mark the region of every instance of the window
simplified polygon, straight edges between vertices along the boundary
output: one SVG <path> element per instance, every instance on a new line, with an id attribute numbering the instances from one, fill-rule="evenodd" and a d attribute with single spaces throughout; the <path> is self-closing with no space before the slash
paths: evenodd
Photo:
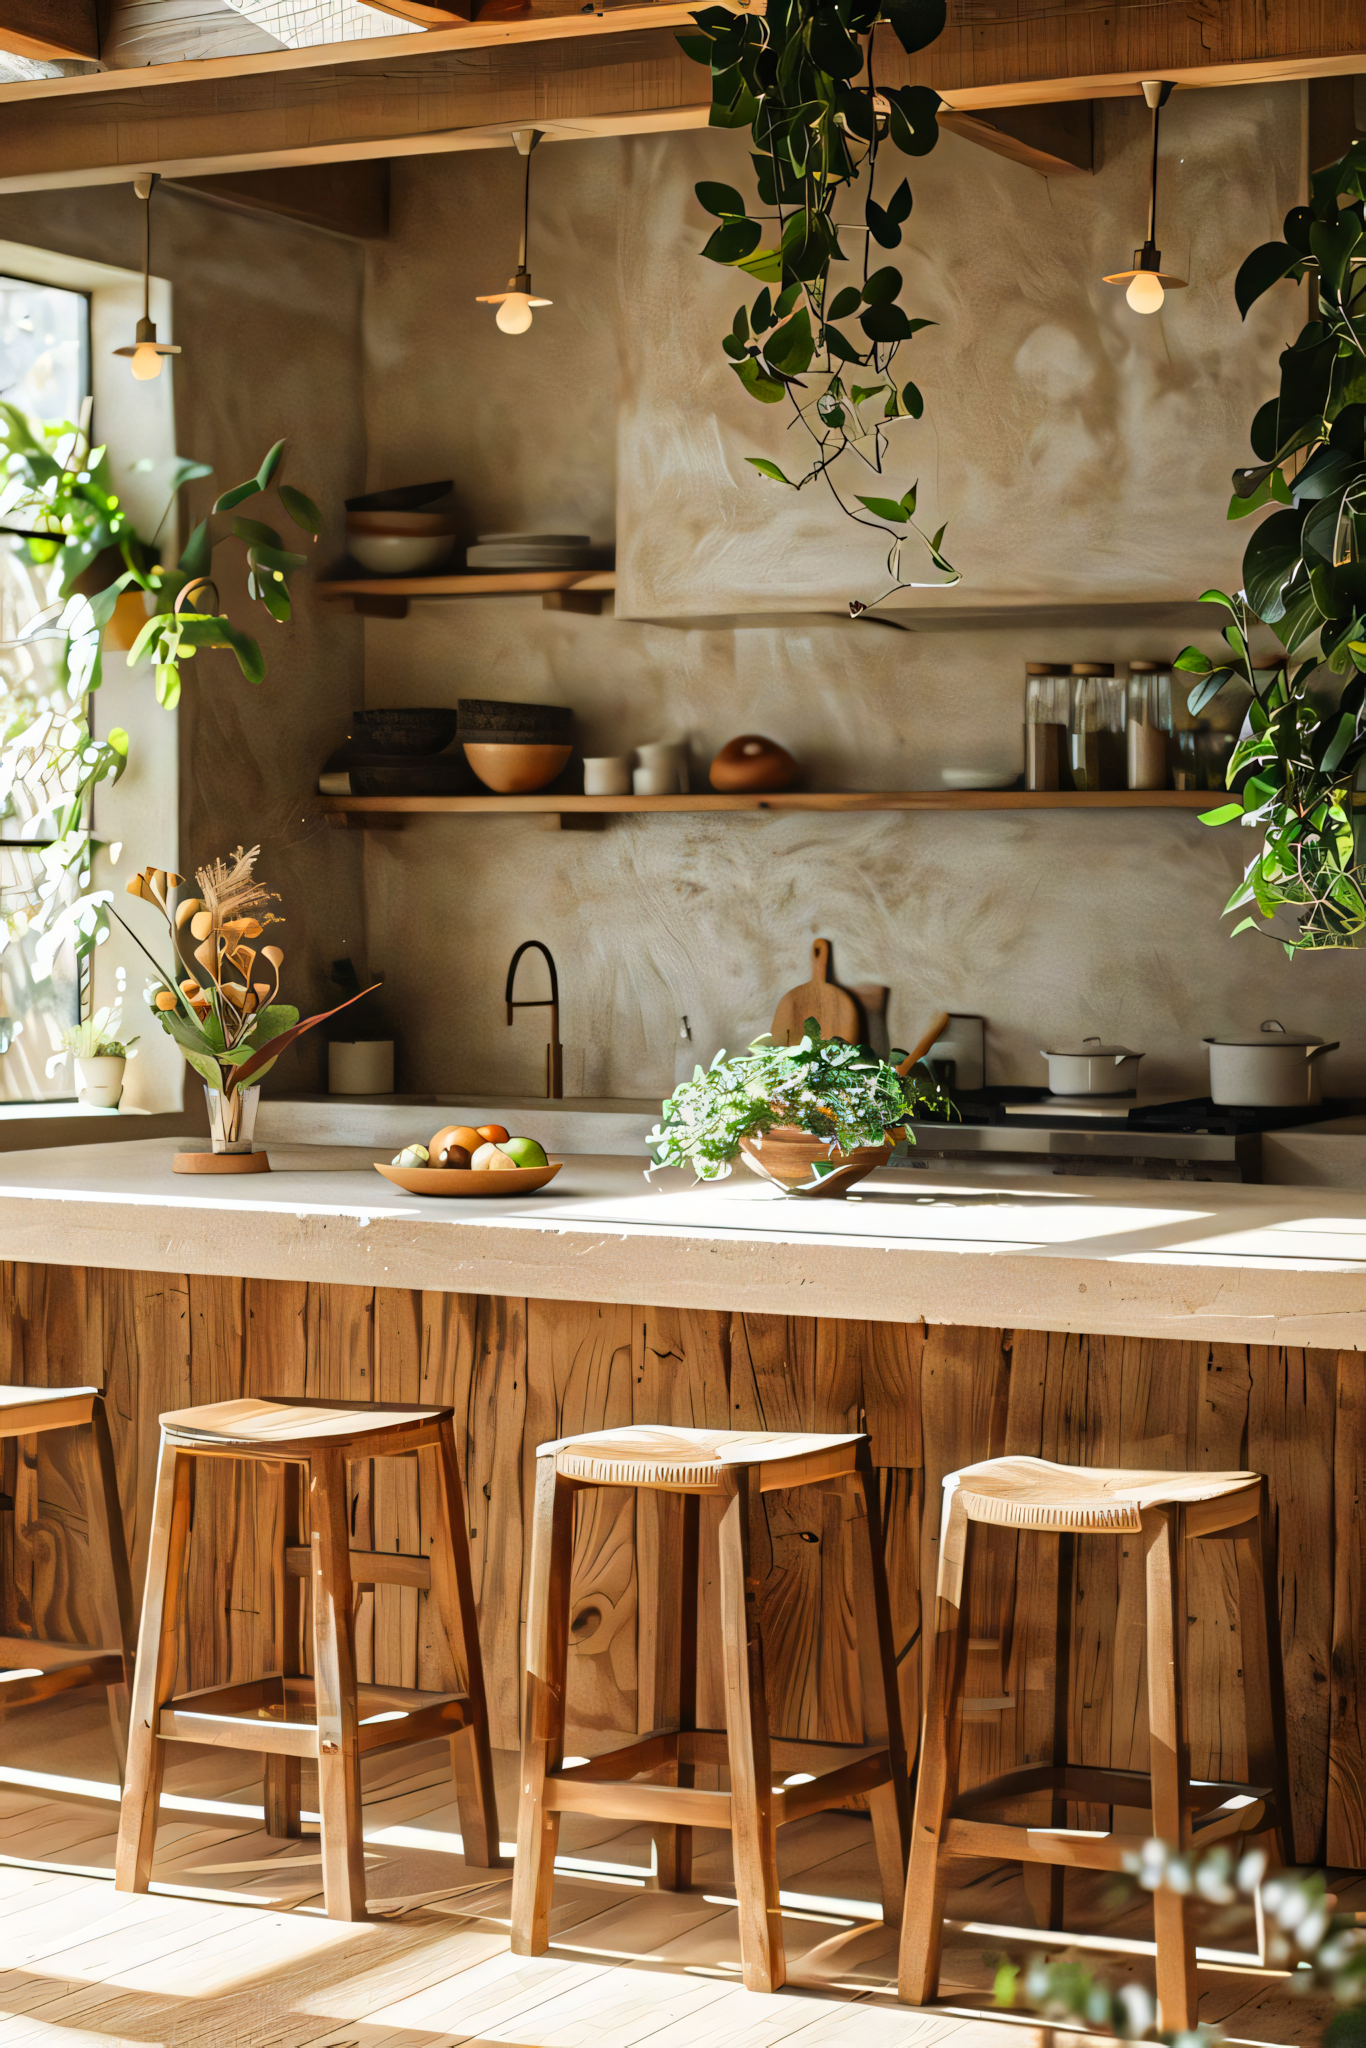
<path id="1" fill-rule="evenodd" d="M 45 426 L 78 420 L 90 389 L 89 300 L 85 293 L 0 275 L 0 399 Z M 0 956 L 0 1014 L 8 1021 L 9 1049 L 0 1059 L 0 1103 L 72 1098 L 76 1089 L 70 1058 L 48 1070 L 65 1028 L 79 1020 L 82 988 L 73 957 L 59 958 L 50 979 L 38 982 L 33 975 L 33 941 L 11 942 Z M 34 564 L 21 537 L 0 534 L 0 730 L 8 731 L 16 719 L 47 708 L 59 716 L 70 706 L 58 666 L 63 643 L 61 637 L 21 637 L 57 599 L 59 564 Z M 0 822 L 0 910 L 10 913 L 31 901 L 44 876 L 39 832 L 45 820 L 30 791 L 16 788 Z M 43 793 L 54 802 L 63 794 L 54 786 Z"/>

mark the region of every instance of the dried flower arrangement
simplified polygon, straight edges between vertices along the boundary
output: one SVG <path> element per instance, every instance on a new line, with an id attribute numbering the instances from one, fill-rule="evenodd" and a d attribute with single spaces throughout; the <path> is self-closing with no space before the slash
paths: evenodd
<path id="1" fill-rule="evenodd" d="M 225 1099 L 260 1081 L 298 1036 L 349 1005 L 345 1003 L 300 1022 L 298 1009 L 277 1000 L 284 954 L 277 945 L 256 946 L 268 927 L 284 920 L 268 907 L 280 899 L 254 876 L 260 846 L 245 851 L 239 846 L 227 860 L 217 858 L 195 872 L 200 893 L 172 902 L 183 881 L 179 875 L 148 866 L 129 881 L 126 892 L 152 904 L 163 914 L 180 973 L 166 974 L 150 953 L 157 976 L 145 993 L 161 1027 L 174 1039 L 188 1064 Z M 264 961 L 272 978 L 254 979 L 258 961 Z M 195 941 L 191 965 L 181 948 Z"/>

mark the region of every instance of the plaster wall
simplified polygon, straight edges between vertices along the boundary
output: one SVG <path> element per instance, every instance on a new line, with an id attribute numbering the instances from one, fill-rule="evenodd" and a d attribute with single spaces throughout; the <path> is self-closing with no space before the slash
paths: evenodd
<path id="1" fill-rule="evenodd" d="M 243 550 L 231 539 L 215 555 L 215 570 L 226 605 L 261 642 L 268 673 L 259 689 L 244 681 L 230 653 L 207 650 L 185 665 L 179 711 L 171 716 L 156 708 L 150 667 L 131 672 L 119 655 L 109 659 L 95 711 L 99 729 L 122 723 L 132 734 L 131 767 L 119 789 L 96 798 L 96 832 L 125 838 L 122 859 L 101 881 L 120 894 L 128 873 L 150 861 L 186 872 L 239 844 L 261 844 L 260 872 L 281 897 L 287 993 L 305 1012 L 329 1006 L 328 965 L 340 952 L 363 947 L 360 852 L 348 836 L 330 831 L 308 802 L 320 761 L 361 693 L 361 646 L 355 631 L 309 597 L 307 571 L 298 578 L 295 617 L 282 629 L 246 597 Z M 288 436 L 287 475 L 325 509 L 322 559 L 339 546 L 342 500 L 365 460 L 359 334 L 364 271 L 360 246 L 269 216 L 248 216 L 163 185 L 153 200 L 153 265 L 171 284 L 169 325 L 157 307 L 160 334 L 183 348 L 150 393 L 171 379 L 179 452 L 213 465 L 214 477 L 190 485 L 182 495 L 182 532 L 204 516 L 217 492 L 253 473 L 273 441 Z M 143 211 L 128 185 L 46 192 L 0 199 L 0 237 L 140 273 Z M 116 420 L 95 416 L 146 532 L 156 528 L 165 477 L 130 473 L 146 444 L 122 409 Z M 273 1090 L 318 1086 L 326 1049 L 308 1037 L 279 1063 L 267 1084 Z M 137 1030 L 146 962 L 122 939 L 127 967 L 126 1015 Z M 129 918 L 159 958 L 166 953 L 150 913 L 132 908 Z M 138 1102 L 139 1061 L 129 1069 L 129 1100 Z M 177 1099 L 183 1062 L 171 1069 Z M 93 346 L 112 345 L 100 325 Z"/>
<path id="2" fill-rule="evenodd" d="M 883 626 L 839 620 L 849 597 L 876 595 L 877 551 L 809 492 L 796 499 L 753 478 L 745 454 L 788 455 L 781 418 L 741 394 L 717 347 L 740 295 L 735 278 L 696 260 L 705 225 L 691 194 L 697 177 L 744 178 L 740 142 L 724 132 L 545 146 L 534 162 L 531 258 L 537 286 L 555 301 L 524 338 L 501 337 L 474 294 L 501 287 L 515 247 L 521 168 L 511 150 L 395 163 L 393 236 L 369 252 L 363 338 L 369 487 L 451 474 L 473 530 L 565 527 L 618 543 L 622 582 L 615 620 L 544 612 L 536 599 L 415 605 L 406 620 L 364 622 L 367 703 L 444 703 L 470 693 L 572 703 L 585 752 L 624 751 L 651 737 L 688 737 L 699 769 L 736 732 L 765 731 L 792 748 L 812 787 L 936 787 L 951 768 L 1006 780 L 1019 768 L 1023 660 L 1170 656 L 1189 637 L 1211 640 L 1198 591 L 1236 576 L 1245 530 L 1226 526 L 1227 480 L 1302 309 L 1287 286 L 1241 324 L 1231 297 L 1236 264 L 1296 200 L 1304 151 L 1300 87 L 1177 94 L 1164 129 L 1164 265 L 1192 279 L 1157 319 L 1139 320 L 1100 276 L 1125 262 L 1142 230 L 1146 120 L 1137 104 L 1101 104 L 1097 175 L 1051 182 L 949 135 L 913 172 L 906 304 L 941 321 L 906 352 L 928 405 L 892 468 L 900 488 L 920 474 L 927 524 L 949 518 L 949 547 L 965 578 L 949 600 L 918 597 Z M 518 941 L 541 937 L 560 962 L 567 1094 L 658 1097 L 682 1070 L 767 1028 L 781 991 L 805 978 L 811 937 L 831 937 L 841 980 L 889 985 L 891 1034 L 905 1044 L 937 1007 L 985 1014 L 991 1079 L 1043 1080 L 1038 1047 L 1087 1032 L 1119 1037 L 1149 1054 L 1148 1085 L 1205 1091 L 1204 1035 L 1278 1018 L 1345 1041 L 1326 1069 L 1328 1088 L 1366 1087 L 1355 958 L 1287 961 L 1270 943 L 1225 938 L 1218 915 L 1245 857 L 1238 832 L 1211 833 L 1188 814 L 623 819 L 596 833 L 548 834 L 526 819 L 421 820 L 365 841 L 370 963 L 388 972 L 403 1089 L 535 1092 L 543 1069 L 543 1012 L 503 1021 L 502 978 Z"/>

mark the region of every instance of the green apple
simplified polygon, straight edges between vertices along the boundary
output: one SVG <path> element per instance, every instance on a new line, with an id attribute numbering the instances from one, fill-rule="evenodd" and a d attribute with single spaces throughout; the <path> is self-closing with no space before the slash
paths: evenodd
<path id="1" fill-rule="evenodd" d="M 543 1167 L 548 1164 L 547 1156 L 542 1146 L 534 1138 L 513 1136 L 505 1141 L 501 1148 L 518 1168 L 526 1169 Z"/>

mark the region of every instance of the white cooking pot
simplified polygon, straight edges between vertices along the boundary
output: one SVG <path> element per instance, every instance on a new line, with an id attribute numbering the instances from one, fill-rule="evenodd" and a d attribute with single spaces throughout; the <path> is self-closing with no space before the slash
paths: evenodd
<path id="1" fill-rule="evenodd" d="M 1061 1096 L 1130 1095 L 1135 1091 L 1137 1065 L 1143 1055 L 1121 1047 L 1103 1044 L 1098 1037 L 1085 1039 L 1079 1046 L 1040 1052 L 1048 1064 L 1050 1093 Z"/>
<path id="2" fill-rule="evenodd" d="M 1204 1040 L 1209 1048 L 1211 1095 L 1214 1104 L 1265 1107 L 1299 1107 L 1321 1102 L 1318 1059 L 1336 1048 L 1339 1042 L 1326 1043 L 1314 1036 L 1286 1032 L 1277 1020 L 1266 1020 L 1255 1037 Z"/>

